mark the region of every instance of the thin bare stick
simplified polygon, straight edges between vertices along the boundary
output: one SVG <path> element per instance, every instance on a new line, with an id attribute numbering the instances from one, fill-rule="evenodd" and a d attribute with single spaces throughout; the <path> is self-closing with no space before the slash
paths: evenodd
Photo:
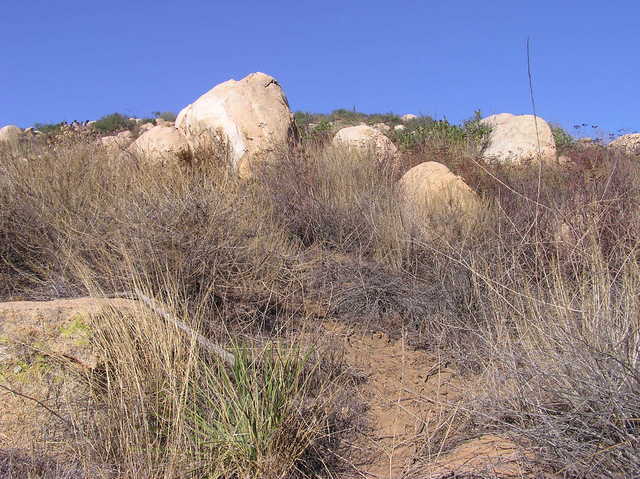
<path id="1" fill-rule="evenodd" d="M 34 402 L 60 420 L 72 428 L 72 424 L 68 420 L 64 418 L 59 414 L 41 401 L 37 399 L 10 388 L 0 383 L 0 388 L 4 389 L 10 393 Z"/>
<path id="2" fill-rule="evenodd" d="M 541 184 L 542 158 L 542 150 L 540 141 L 535 102 L 532 79 L 530 55 L 530 38 L 527 37 L 526 47 L 527 53 L 527 66 L 530 97 L 531 101 L 535 127 L 538 151 L 538 178 L 536 198 L 536 205 L 534 225 L 538 225 L 539 210 L 537 206 L 540 202 Z"/>

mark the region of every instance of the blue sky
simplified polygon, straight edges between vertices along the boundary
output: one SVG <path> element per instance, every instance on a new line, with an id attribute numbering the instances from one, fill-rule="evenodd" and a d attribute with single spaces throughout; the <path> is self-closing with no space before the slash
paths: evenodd
<path id="1" fill-rule="evenodd" d="M 502 112 L 530 113 L 525 43 L 531 37 L 534 92 L 539 116 L 567 127 L 580 123 L 599 125 L 601 130 L 640 130 L 640 1 L 549 1 L 523 2 L 510 0 L 404 1 L 316 0 L 276 1 L 52 0 L 4 1 L 0 21 L 0 124 L 16 124 L 26 128 L 34 123 L 95 119 L 114 110 L 141 117 L 155 111 L 178 111 L 218 83 L 256 71 L 268 72 L 280 81 L 294 110 L 325 112 L 338 108 L 355 108 L 360 111 L 426 114 L 459 122 L 480 108 L 486 114 Z"/>

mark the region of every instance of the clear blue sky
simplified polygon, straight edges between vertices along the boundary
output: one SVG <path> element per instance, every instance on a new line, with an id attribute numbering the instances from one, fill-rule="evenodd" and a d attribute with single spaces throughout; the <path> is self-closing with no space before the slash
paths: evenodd
<path id="1" fill-rule="evenodd" d="M 292 0 L 286 1 L 30 0 L 3 2 L 0 19 L 0 125 L 11 123 L 24 127 L 35 123 L 94 119 L 115 110 L 139 117 L 160 110 L 178 111 L 217 83 L 256 71 L 268 72 L 280 81 L 294 110 L 325 112 L 338 108 L 355 108 L 361 111 L 427 114 L 458 123 L 479 107 L 485 114 L 501 112 L 530 113 L 525 44 L 527 36 L 531 37 L 534 90 L 539 116 L 566 126 L 581 123 L 597 124 L 611 132 L 620 128 L 640 131 L 640 1 L 525 1 L 503 0 L 406 1 Z"/>

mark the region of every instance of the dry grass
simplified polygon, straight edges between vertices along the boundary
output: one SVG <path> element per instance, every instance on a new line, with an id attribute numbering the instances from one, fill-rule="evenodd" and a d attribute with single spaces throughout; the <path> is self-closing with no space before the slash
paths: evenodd
<path id="1" fill-rule="evenodd" d="M 328 438 L 337 433 L 331 419 L 338 415 L 335 392 L 343 380 L 334 368 L 333 376 L 318 374 L 322 357 L 315 352 L 278 342 L 238 339 L 225 346 L 236 357 L 234 366 L 227 366 L 196 342 L 193 336 L 178 330 L 173 324 L 142 308 L 133 314 L 109 313 L 100 320 L 101 326 L 94 339 L 103 362 L 101 367 L 84 378 L 93 394 L 88 399 L 91 408 L 74 418 L 86 441 L 82 445 L 81 455 L 88 464 L 100 464 L 102 469 L 118 477 L 175 477 L 187 473 L 194 477 L 291 477 L 306 474 L 326 473 L 333 461 L 323 446 Z M 195 331 L 204 331 L 203 317 L 195 317 L 177 304 L 167 308 Z"/>
<path id="2" fill-rule="evenodd" d="M 104 368 L 88 379 L 95 396 L 75 419 L 88 438 L 82 457 L 115 475 L 162 477 L 189 473 L 199 477 L 277 477 L 334 473 L 340 466 L 336 458 L 358 407 L 344 407 L 351 380 L 326 352 L 294 347 L 296 330 L 325 314 L 392 332 L 408 328 L 413 346 L 437 350 L 465 373 L 482 378 L 488 386 L 473 395 L 456 416 L 465 417 L 476 433 L 497 432 L 534 451 L 539 467 L 570 477 L 632 477 L 640 471 L 640 385 L 637 293 L 640 276 L 638 261 L 640 171 L 636 159 L 617 156 L 603 150 L 570 150 L 574 164 L 547 166 L 539 177 L 536 165 L 506 166 L 487 164 L 477 158 L 477 145 L 435 137 L 407 152 L 393 165 L 315 144 L 284 154 L 281 162 L 266 167 L 255 182 L 229 177 L 224 156 L 203 151 L 184 166 L 153 168 L 129 158 L 116 159 L 86 141 L 0 154 L 0 297 L 40 299 L 143 289 L 198 332 L 229 347 L 244 358 L 242 371 L 226 369 L 208 358 L 190 336 L 176 333 L 175 327 L 142 308 L 135 316 L 107 315 L 97 339 L 105 359 Z M 442 161 L 483 195 L 487 213 L 471 228 L 461 226 L 458 217 L 438 217 L 449 234 L 424 237 L 403 221 L 394 184 L 399 175 L 420 161 Z M 425 450 L 442 451 L 460 439 L 438 432 Z M 444 412 L 439 425 L 463 433 Z M 249 420 L 239 442 L 240 415 Z M 308 303 L 317 305 L 318 315 L 309 314 Z"/>

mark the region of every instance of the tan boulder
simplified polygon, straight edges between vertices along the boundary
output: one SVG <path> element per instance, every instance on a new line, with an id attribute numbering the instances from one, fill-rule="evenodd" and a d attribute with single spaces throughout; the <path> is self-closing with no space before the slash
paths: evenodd
<path id="1" fill-rule="evenodd" d="M 396 125 L 394 128 L 395 131 L 400 132 L 405 130 L 408 128 L 404 125 Z"/>
<path id="2" fill-rule="evenodd" d="M 98 143 L 107 149 L 109 152 L 114 153 L 121 152 L 127 149 L 127 148 L 131 143 L 133 139 L 132 133 L 130 131 L 126 131 L 117 134 L 108 136 L 102 137 L 98 140 Z"/>
<path id="3" fill-rule="evenodd" d="M 138 128 L 140 132 L 145 132 L 155 127 L 154 123 L 148 122 L 149 123 L 144 123 L 140 124 Z"/>
<path id="4" fill-rule="evenodd" d="M 390 139 L 378 130 L 368 125 L 360 125 L 343 128 L 337 132 L 333 139 L 333 146 L 345 148 L 358 152 L 360 154 L 374 154 L 379 161 L 392 159 L 397 154 L 397 149 Z"/>
<path id="5" fill-rule="evenodd" d="M 406 114 L 400 117 L 403 122 L 406 122 L 417 119 L 418 118 L 416 115 L 412 114 Z"/>
<path id="6" fill-rule="evenodd" d="M 126 131 L 119 132 L 116 136 L 122 140 L 127 141 L 133 141 L 134 136 L 132 132 L 129 130 L 124 130 Z"/>
<path id="7" fill-rule="evenodd" d="M 398 183 L 399 205 L 404 228 L 422 241 L 443 241 L 447 244 L 463 241 L 468 236 L 478 231 L 484 211 L 480 198 L 462 179 L 451 172 L 446 166 L 436 162 L 425 162 L 414 167 L 405 173 Z"/>
<path id="8" fill-rule="evenodd" d="M 192 146 L 210 145 L 227 148 L 232 168 L 242 177 L 252 176 L 252 166 L 260 163 L 277 159 L 279 152 L 298 139 L 298 132 L 286 97 L 281 87 L 274 78 L 263 73 L 253 73 L 239 81 L 231 80 L 218 85 L 181 111 L 176 120 L 176 126 L 185 136 Z"/>
<path id="9" fill-rule="evenodd" d="M 0 128 L 0 144 L 5 144 L 9 145 L 14 146 L 18 143 L 23 134 L 22 130 L 18 127 L 13 125 L 8 125 Z"/>
<path id="10" fill-rule="evenodd" d="M 159 126 L 163 126 L 167 127 L 171 126 L 172 127 L 174 126 L 174 122 L 166 120 L 162 118 L 156 118 L 155 121 L 156 125 Z"/>
<path id="11" fill-rule="evenodd" d="M 405 211 L 425 211 L 449 209 L 460 209 L 468 212 L 478 207 L 479 199 L 476 193 L 466 184 L 462 178 L 454 174 L 443 164 L 431 161 L 422 163 L 412 168 L 403 175 L 398 184 Z"/>
<path id="12" fill-rule="evenodd" d="M 530 115 L 518 115 L 504 114 L 493 115 L 482 120 L 482 123 L 492 127 L 488 145 L 483 154 L 485 158 L 508 163 L 518 163 L 523 161 L 540 159 L 544 161 L 555 161 L 557 155 L 555 141 L 551 129 L 544 119 Z"/>
<path id="13" fill-rule="evenodd" d="M 636 155 L 640 154 L 640 133 L 635 133 L 633 134 L 628 134 L 621 136 L 608 144 L 609 148 L 620 151 L 624 153 L 632 155 Z"/>
<path id="14" fill-rule="evenodd" d="M 185 137 L 176 128 L 169 126 L 155 126 L 144 133 L 134 142 L 129 146 L 129 152 L 137 156 L 145 159 L 153 163 L 159 163 L 163 164 L 177 161 L 189 152 L 189 145 Z"/>

